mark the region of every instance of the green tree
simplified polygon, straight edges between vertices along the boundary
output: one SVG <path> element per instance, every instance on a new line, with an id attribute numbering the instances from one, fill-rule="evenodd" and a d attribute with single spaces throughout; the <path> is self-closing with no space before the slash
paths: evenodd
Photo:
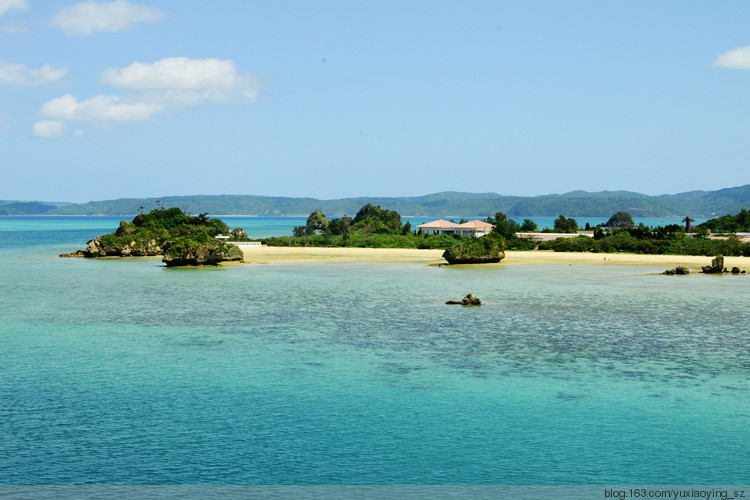
<path id="1" fill-rule="evenodd" d="M 334 235 L 347 235 L 350 231 L 352 221 L 351 217 L 344 217 L 340 218 L 331 219 L 327 227 L 327 231 Z"/>
<path id="2" fill-rule="evenodd" d="M 558 215 L 560 216 L 554 221 L 554 230 L 558 232 L 569 233 L 575 233 L 578 229 L 578 225 L 574 218 L 566 218 L 562 215 Z"/>
<path id="3" fill-rule="evenodd" d="M 357 228 L 367 232 L 380 232 L 387 230 L 397 233 L 402 232 L 402 223 L 400 214 L 394 211 L 383 209 L 378 205 L 367 204 L 360 209 L 354 218 L 353 223 Z"/>
<path id="4" fill-rule="evenodd" d="M 703 227 L 715 233 L 727 233 L 746 232 L 750 231 L 750 213 L 747 209 L 743 209 L 736 215 L 728 215 L 710 220 L 699 225 L 699 228 Z"/>
<path id="5" fill-rule="evenodd" d="M 329 223 L 329 220 L 321 210 L 315 210 L 311 212 L 307 219 L 306 225 L 313 230 L 325 231 Z"/>
<path id="6" fill-rule="evenodd" d="M 520 231 L 520 226 L 514 221 L 502 212 L 497 212 L 494 219 L 495 226 L 492 232 L 501 236 L 507 240 L 515 237 L 515 233 Z"/>
<path id="7" fill-rule="evenodd" d="M 530 219 L 524 219 L 522 224 L 521 227 L 521 231 L 526 232 L 536 232 L 538 228 L 537 224 L 532 220 Z"/>

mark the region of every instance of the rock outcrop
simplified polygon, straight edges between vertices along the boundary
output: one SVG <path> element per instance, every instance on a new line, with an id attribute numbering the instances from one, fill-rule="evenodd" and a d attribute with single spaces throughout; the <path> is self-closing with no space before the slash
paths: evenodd
<path id="1" fill-rule="evenodd" d="M 176 242 L 172 241 L 166 242 L 164 246 L 165 252 L 162 260 L 167 267 L 188 266 L 198 266 L 217 265 L 222 262 L 231 261 L 235 261 L 239 262 L 243 261 L 243 252 L 236 246 L 216 240 L 209 240 L 208 242 L 197 245 L 186 245 L 185 242 Z"/>
<path id="2" fill-rule="evenodd" d="M 701 266 L 702 273 L 709 274 L 746 274 L 746 270 L 741 270 L 739 267 L 735 266 L 730 270 L 724 267 L 724 260 L 723 256 L 719 255 L 714 258 L 711 262 L 711 266 Z"/>
<path id="3" fill-rule="evenodd" d="M 135 239 L 122 241 L 109 238 L 105 236 L 99 236 L 87 242 L 86 249 L 75 252 L 72 254 L 64 254 L 60 256 L 79 256 L 88 258 L 105 257 L 131 257 L 158 256 L 164 254 L 159 242 L 155 239 Z"/>
<path id="4" fill-rule="evenodd" d="M 678 266 L 676 267 L 677 268 L 665 270 L 663 274 L 668 275 L 686 275 L 690 274 L 690 272 L 688 268 L 683 266 Z"/>
<path id="5" fill-rule="evenodd" d="M 471 294 L 467 294 L 461 301 L 456 301 L 452 300 L 446 301 L 446 304 L 451 305 L 476 306 L 481 306 L 481 301 L 479 298 L 475 297 Z"/>
<path id="6" fill-rule="evenodd" d="M 235 228 L 231 233 L 231 237 L 237 239 L 248 238 L 248 236 L 246 232 L 243 228 Z"/>
<path id="7" fill-rule="evenodd" d="M 708 274 L 719 274 L 724 272 L 724 260 L 723 256 L 719 255 L 714 258 L 711 262 L 711 266 L 702 266 L 702 272 Z"/>
<path id="8" fill-rule="evenodd" d="M 119 257 L 164 256 L 164 262 L 170 267 L 184 265 L 215 265 L 223 261 L 242 261 L 243 255 L 241 249 L 214 238 L 218 235 L 229 233 L 229 228 L 222 220 L 208 218 L 205 213 L 195 217 L 184 214 L 179 208 L 156 209 L 147 214 L 139 214 L 130 222 L 122 221 L 115 232 L 89 240 L 85 249 L 62 255 L 60 257 Z M 246 232 L 238 227 L 232 234 L 247 238 Z"/>
<path id="9" fill-rule="evenodd" d="M 470 238 L 455 245 L 445 250 L 442 256 L 450 264 L 471 264 L 494 263 L 500 262 L 505 256 L 503 249 L 505 241 L 501 238 L 489 235 L 476 238 Z"/>
<path id="10" fill-rule="evenodd" d="M 73 252 L 60 254 L 59 257 L 66 258 L 84 258 L 85 256 L 82 250 L 77 250 Z"/>

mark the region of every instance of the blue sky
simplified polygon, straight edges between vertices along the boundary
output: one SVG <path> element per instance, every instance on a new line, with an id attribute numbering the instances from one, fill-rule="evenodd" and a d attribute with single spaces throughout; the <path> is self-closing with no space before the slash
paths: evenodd
<path id="1" fill-rule="evenodd" d="M 409 196 L 449 190 L 535 196 L 576 190 L 630 190 L 654 195 L 748 184 L 750 103 L 750 10 L 746 2 L 588 2 L 298 1 L 126 1 L 0 0 L 0 142 L 2 153 L 0 199 L 64 201 L 193 194 L 251 194 L 329 198 L 364 196 Z"/>

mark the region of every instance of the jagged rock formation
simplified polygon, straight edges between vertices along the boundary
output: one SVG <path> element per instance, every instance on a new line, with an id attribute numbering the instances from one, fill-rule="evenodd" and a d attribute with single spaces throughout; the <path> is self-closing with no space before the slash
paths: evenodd
<path id="1" fill-rule="evenodd" d="M 708 274 L 719 274 L 724 272 L 724 259 L 722 255 L 717 255 L 711 262 L 711 266 L 702 266 L 702 272 Z"/>
<path id="2" fill-rule="evenodd" d="M 442 256 L 450 264 L 468 264 L 495 263 L 499 262 L 505 257 L 504 248 L 504 240 L 497 236 L 488 235 L 477 238 L 471 238 L 445 250 Z"/>
<path id="3" fill-rule="evenodd" d="M 85 256 L 82 250 L 77 250 L 73 252 L 60 254 L 59 257 L 64 258 L 84 258 Z"/>
<path id="4" fill-rule="evenodd" d="M 246 232 L 243 228 L 235 228 L 231 233 L 231 237 L 235 239 L 241 239 L 248 238 L 248 236 Z"/>
<path id="5" fill-rule="evenodd" d="M 235 246 L 216 239 L 216 235 L 229 233 L 229 227 L 219 219 L 210 219 L 204 214 L 194 217 L 185 214 L 178 208 L 152 210 L 149 214 L 139 214 L 130 222 L 122 221 L 115 232 L 89 240 L 85 249 L 70 253 L 59 255 L 63 257 L 84 257 L 88 258 L 109 257 L 164 256 L 164 262 L 170 267 L 184 265 L 215 265 L 223 261 L 242 261 L 243 252 Z"/>
<path id="6" fill-rule="evenodd" d="M 446 301 L 446 304 L 451 305 L 476 306 L 481 306 L 481 301 L 479 298 L 475 297 L 471 294 L 467 294 L 461 301 L 456 301 L 452 300 Z"/>
<path id="7" fill-rule="evenodd" d="M 690 272 L 688 268 L 683 266 L 678 266 L 676 267 L 677 268 L 665 270 L 663 274 L 668 275 L 685 275 L 690 274 Z"/>
<path id="8" fill-rule="evenodd" d="M 720 255 L 715 257 L 712 261 L 710 266 L 701 266 L 702 273 L 709 274 L 746 274 L 746 270 L 742 270 L 736 266 L 732 267 L 731 271 L 724 267 L 724 257 Z"/>
<path id="9" fill-rule="evenodd" d="M 191 244 L 183 240 L 178 242 L 170 241 L 166 242 L 164 246 L 164 256 L 162 260 L 168 267 L 188 266 L 217 265 L 222 262 L 231 261 L 236 261 L 241 262 L 243 259 L 243 252 L 237 247 L 233 245 L 224 243 L 214 239 L 201 244 Z"/>

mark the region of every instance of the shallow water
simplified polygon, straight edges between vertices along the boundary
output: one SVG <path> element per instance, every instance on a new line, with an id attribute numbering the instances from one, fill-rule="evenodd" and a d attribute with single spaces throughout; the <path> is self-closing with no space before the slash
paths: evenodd
<path id="1" fill-rule="evenodd" d="M 750 466 L 750 357 L 747 301 L 750 279 L 745 276 L 652 276 L 656 268 L 600 266 L 530 266 L 441 268 L 406 264 L 267 265 L 201 269 L 166 269 L 158 259 L 105 260 L 59 259 L 56 254 L 81 247 L 86 239 L 103 232 L 99 218 L 80 218 L 74 226 L 46 222 L 0 233 L 0 483 L 271 484 L 745 484 Z M 468 292 L 484 300 L 478 309 L 443 304 Z"/>

